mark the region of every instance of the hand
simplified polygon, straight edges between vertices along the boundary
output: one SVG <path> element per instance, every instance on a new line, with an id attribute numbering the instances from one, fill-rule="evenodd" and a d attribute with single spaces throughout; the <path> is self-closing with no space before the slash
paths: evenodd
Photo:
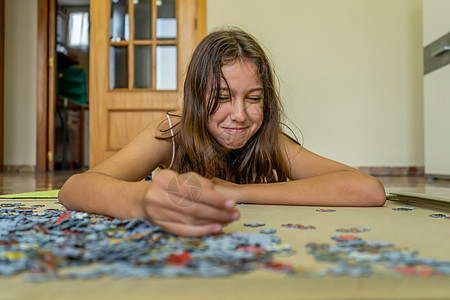
<path id="1" fill-rule="evenodd" d="M 239 219 L 240 213 L 235 207 L 236 202 L 229 197 L 215 190 L 215 185 L 212 181 L 192 172 L 184 174 L 179 174 L 171 170 L 162 170 L 154 177 L 147 190 L 142 201 L 142 205 L 144 217 L 151 221 L 154 224 L 159 226 L 164 230 L 175 234 L 187 236 L 197 236 L 220 233 L 223 225 Z"/>

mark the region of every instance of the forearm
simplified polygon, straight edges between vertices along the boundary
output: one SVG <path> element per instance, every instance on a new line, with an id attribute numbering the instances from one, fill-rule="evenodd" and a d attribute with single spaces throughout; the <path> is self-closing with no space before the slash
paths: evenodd
<path id="1" fill-rule="evenodd" d="M 88 172 L 72 176 L 64 185 L 61 189 L 58 195 L 58 199 L 67 209 L 107 215 L 119 218 L 131 218 L 140 217 L 142 213 L 140 202 L 148 187 L 149 183 L 144 181 L 134 182 L 129 182 L 120 180 L 103 174 L 92 172 Z"/>
<path id="2" fill-rule="evenodd" d="M 304 179 L 278 183 L 241 185 L 233 187 L 234 193 L 238 202 L 244 203 L 267 204 L 300 205 L 323 206 L 382 206 L 385 201 L 385 193 L 383 185 L 376 179 L 366 174 L 356 171 L 338 171 Z"/>

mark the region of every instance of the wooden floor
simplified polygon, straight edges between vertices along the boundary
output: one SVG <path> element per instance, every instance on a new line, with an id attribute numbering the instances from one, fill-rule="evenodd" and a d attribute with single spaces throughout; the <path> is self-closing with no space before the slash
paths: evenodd
<path id="1" fill-rule="evenodd" d="M 14 173 L 0 172 L 0 195 L 10 194 L 39 191 L 59 189 L 70 176 L 77 172 L 72 171 L 56 171 L 52 172 L 20 172 Z"/>
<path id="2" fill-rule="evenodd" d="M 80 171 L 56 171 L 52 172 L 32 172 L 14 173 L 0 172 L 0 195 L 48 190 L 59 189 L 70 176 Z M 391 177 L 377 177 L 385 186 L 387 193 L 394 192 L 412 192 L 445 195 L 450 196 L 450 180 L 432 180 L 422 176 L 393 176 Z"/>

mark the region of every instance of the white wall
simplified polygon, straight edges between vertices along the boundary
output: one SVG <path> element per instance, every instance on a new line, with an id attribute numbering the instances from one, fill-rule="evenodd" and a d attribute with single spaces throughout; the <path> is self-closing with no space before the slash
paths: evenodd
<path id="1" fill-rule="evenodd" d="M 446 0 L 425 0 L 423 4 L 423 45 L 424 47 L 443 36 L 443 35 L 449 31 L 450 27 L 449 8 L 450 10 L 450 1 Z"/>
<path id="2" fill-rule="evenodd" d="M 424 166 L 423 121 L 423 101 L 422 14 L 422 0 L 416 0 L 249 0 L 207 0 L 208 31 L 225 24 L 240 26 L 255 35 L 270 53 L 281 82 L 281 93 L 287 117 L 301 130 L 305 147 L 320 154 L 354 166 Z"/>
<path id="3" fill-rule="evenodd" d="M 253 33 L 268 49 L 281 80 L 281 93 L 288 117 L 299 127 L 304 136 L 303 142 L 306 147 L 318 153 L 354 166 L 423 166 L 423 155 L 422 44 L 421 27 L 422 13 L 421 0 L 229 0 L 208 0 L 207 5 L 208 28 L 211 29 L 222 24 L 239 25 Z M 4 161 L 5 165 L 35 165 L 36 139 L 36 47 L 37 0 L 6 0 L 5 67 L 5 154 Z"/>
<path id="4" fill-rule="evenodd" d="M 4 126 L 4 165 L 36 165 L 36 62 L 37 40 L 37 1 L 23 0 L 6 0 L 5 5 L 5 63 Z"/>

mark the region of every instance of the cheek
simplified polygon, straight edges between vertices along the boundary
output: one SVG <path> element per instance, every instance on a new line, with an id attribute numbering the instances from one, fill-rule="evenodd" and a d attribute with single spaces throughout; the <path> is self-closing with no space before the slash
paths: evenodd
<path id="1" fill-rule="evenodd" d="M 214 123 L 220 123 L 224 121 L 227 117 L 229 115 L 230 105 L 229 105 L 226 103 L 222 104 L 219 104 L 219 105 L 215 112 L 210 116 L 210 120 Z"/>
<path id="2" fill-rule="evenodd" d="M 253 121 L 256 122 L 262 122 L 263 118 L 263 106 L 262 102 L 261 104 L 257 103 L 259 104 L 251 105 L 248 110 L 248 114 Z"/>
<path id="3" fill-rule="evenodd" d="M 210 116 L 207 121 L 206 124 L 207 130 L 211 133 L 212 133 L 212 129 L 213 129 L 212 123 L 211 116 Z"/>
<path id="4" fill-rule="evenodd" d="M 220 105 L 213 114 L 209 116 L 207 123 L 207 127 L 210 131 L 214 131 L 217 126 L 222 122 L 223 122 L 226 117 L 226 113 L 223 106 L 221 105 Z"/>

